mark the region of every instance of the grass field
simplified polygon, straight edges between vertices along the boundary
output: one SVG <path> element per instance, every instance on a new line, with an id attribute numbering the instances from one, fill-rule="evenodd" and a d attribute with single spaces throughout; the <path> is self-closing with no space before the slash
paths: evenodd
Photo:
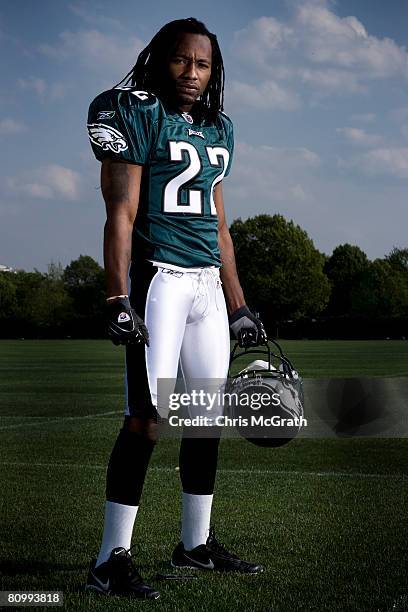
<path id="1" fill-rule="evenodd" d="M 265 564 L 265 573 L 258 576 L 226 576 L 218 574 L 199 574 L 195 581 L 155 583 L 155 572 L 168 570 L 168 557 L 178 540 L 180 487 L 177 470 L 177 441 L 163 439 L 155 450 L 133 539 L 139 548 L 134 552 L 146 578 L 161 589 L 162 597 L 156 602 L 129 601 L 120 597 L 102 598 L 82 591 L 90 556 L 97 552 L 101 534 L 106 463 L 120 424 L 123 401 L 123 352 L 104 341 L 0 341 L 0 587 L 4 590 L 63 590 L 66 610 L 76 612 L 151 609 L 168 612 L 213 611 L 335 611 L 400 612 L 408 610 L 407 549 L 407 510 L 408 439 L 299 439 L 277 450 L 259 449 L 241 440 L 227 439 L 222 442 L 213 518 L 219 539 L 247 558 Z M 300 342 L 290 341 L 282 343 L 304 377 L 408 376 L 408 342 Z"/>

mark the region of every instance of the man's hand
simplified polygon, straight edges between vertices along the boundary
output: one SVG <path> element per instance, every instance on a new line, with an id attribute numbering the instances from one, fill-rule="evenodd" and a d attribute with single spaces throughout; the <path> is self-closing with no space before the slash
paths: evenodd
<path id="1" fill-rule="evenodd" d="M 122 297 L 107 304 L 107 309 L 108 334 L 114 345 L 127 344 L 135 344 L 144 343 L 149 347 L 149 334 L 143 320 L 139 317 L 131 306 L 130 302 L 128 297 Z"/>
<path id="2" fill-rule="evenodd" d="M 253 315 L 246 305 L 239 308 L 232 313 L 229 318 L 230 327 L 240 347 L 245 348 L 262 344 L 267 343 L 267 336 L 263 324 L 258 318 Z"/>

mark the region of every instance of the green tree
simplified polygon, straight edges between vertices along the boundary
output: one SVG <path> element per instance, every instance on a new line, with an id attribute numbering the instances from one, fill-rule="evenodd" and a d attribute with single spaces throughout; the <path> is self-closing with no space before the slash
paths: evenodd
<path id="1" fill-rule="evenodd" d="M 48 266 L 48 270 L 46 274 L 47 279 L 58 281 L 56 280 L 63 280 L 64 273 L 64 269 L 61 263 L 60 262 L 56 263 L 55 262 L 51 262 Z"/>
<path id="2" fill-rule="evenodd" d="M 35 326 L 35 309 L 33 303 L 33 297 L 43 281 L 43 275 L 37 271 L 28 273 L 23 271 L 18 271 L 13 273 L 0 273 L 0 332 L 3 337 L 24 336 L 32 334 Z"/>
<path id="3" fill-rule="evenodd" d="M 358 286 L 355 287 L 352 294 L 352 309 L 354 314 L 375 318 L 378 317 L 389 317 L 408 316 L 408 280 L 406 272 L 399 269 L 395 269 L 388 260 L 377 259 L 369 264 L 362 277 Z"/>
<path id="4" fill-rule="evenodd" d="M 348 244 L 344 244 L 336 247 L 331 255 L 325 263 L 324 270 L 328 277 L 332 287 L 330 299 L 328 306 L 328 313 L 336 315 L 350 315 L 352 310 L 352 296 L 362 279 L 369 265 L 369 261 L 366 255 L 359 247 Z"/>
<path id="5" fill-rule="evenodd" d="M 408 248 L 395 248 L 384 258 L 393 268 L 402 272 L 408 273 Z"/>
<path id="6" fill-rule="evenodd" d="M 35 314 L 33 304 L 33 297 L 40 287 L 45 276 L 37 270 L 33 272 L 18 271 L 14 276 L 14 279 L 16 287 L 16 308 L 14 314 L 15 319 L 28 323 L 35 321 Z"/>
<path id="7" fill-rule="evenodd" d="M 60 263 L 56 264 L 52 261 L 48 266 L 48 272 L 42 275 L 42 279 L 33 292 L 30 298 L 32 320 L 39 332 L 46 330 L 51 330 L 54 334 L 59 330 L 63 330 L 73 315 L 72 308 L 72 301 L 64 285 L 63 278 L 63 268 Z"/>
<path id="8" fill-rule="evenodd" d="M 105 300 L 104 292 L 105 280 L 103 268 L 90 256 L 81 255 L 78 259 L 72 261 L 65 269 L 63 275 L 63 281 L 67 291 L 73 302 L 73 307 L 77 315 L 84 317 L 102 316 Z"/>
<path id="9" fill-rule="evenodd" d="M 10 272 L 0 272 L 0 319 L 9 319 L 14 315 L 17 305 L 16 291 L 15 274 Z"/>
<path id="10" fill-rule="evenodd" d="M 306 232 L 292 222 L 277 214 L 273 216 L 263 214 L 243 221 L 239 219 L 233 222 L 230 229 L 234 244 L 239 274 L 248 303 L 254 309 L 258 310 L 269 320 L 295 319 L 304 316 L 314 316 L 321 312 L 327 303 L 330 290 L 329 283 L 323 271 L 324 257 L 316 248 Z"/>
<path id="11" fill-rule="evenodd" d="M 100 280 L 102 274 L 103 277 L 103 269 L 92 257 L 85 255 L 80 255 L 77 259 L 72 261 L 64 270 L 63 277 L 66 286 L 70 288 L 77 288 L 83 286 L 97 284 Z"/>
<path id="12" fill-rule="evenodd" d="M 0 273 L 0 333 L 6 336 L 15 334 L 27 336 L 35 336 L 75 335 L 96 337 L 103 333 L 104 287 L 104 271 L 91 257 L 81 256 L 64 269 L 60 263 L 50 262 L 47 273 L 19 271 L 15 273 Z"/>

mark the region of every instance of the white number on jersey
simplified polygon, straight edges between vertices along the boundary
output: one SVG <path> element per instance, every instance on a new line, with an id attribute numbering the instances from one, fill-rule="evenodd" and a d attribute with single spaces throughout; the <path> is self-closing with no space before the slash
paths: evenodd
<path id="1" fill-rule="evenodd" d="M 176 141 L 169 141 L 170 153 L 170 161 L 183 161 L 183 153 L 185 150 L 188 154 L 190 163 L 188 167 L 182 172 L 169 181 L 164 190 L 164 213 L 177 213 L 184 212 L 192 214 L 202 214 L 202 194 L 200 190 L 188 189 L 188 205 L 179 204 L 179 191 L 182 186 L 197 176 L 201 169 L 201 163 L 198 152 L 192 144 L 184 141 L 174 142 Z"/>
<path id="2" fill-rule="evenodd" d="M 128 91 L 132 94 L 139 98 L 142 101 L 148 99 L 150 94 L 148 92 L 141 90 L 134 90 L 134 86 L 119 86 L 115 87 L 115 89 L 123 91 Z"/>
<path id="3" fill-rule="evenodd" d="M 215 178 L 211 186 L 210 197 L 211 214 L 216 215 L 217 213 L 214 200 L 214 189 L 217 184 L 222 181 L 228 166 L 230 155 L 228 150 L 222 147 L 206 147 L 207 154 L 211 165 L 214 166 L 220 166 L 220 156 L 223 160 L 223 169 L 221 173 Z"/>
<path id="4" fill-rule="evenodd" d="M 202 167 L 199 155 L 196 148 L 190 143 L 183 141 L 169 141 L 170 156 L 170 160 L 176 162 L 180 162 L 184 161 L 183 152 L 187 152 L 190 162 L 186 169 L 169 181 L 164 190 L 164 194 L 163 213 L 185 213 L 203 215 L 203 197 L 202 190 L 196 189 L 188 189 L 188 204 L 183 204 L 179 202 L 180 194 L 180 189 L 195 178 L 200 172 Z M 222 147 L 213 147 L 207 146 L 206 151 L 211 166 L 221 167 L 221 171 L 215 178 L 212 183 L 210 190 L 210 199 L 211 215 L 217 215 L 214 201 L 213 192 L 215 185 L 222 180 L 226 172 L 230 156 L 228 150 Z M 223 166 L 221 163 L 221 158 L 223 161 Z"/>
<path id="5" fill-rule="evenodd" d="M 137 91 L 131 91 L 131 94 L 136 96 L 137 97 L 142 101 L 143 101 L 149 98 L 149 94 L 148 93 L 144 91 L 139 90 Z"/>

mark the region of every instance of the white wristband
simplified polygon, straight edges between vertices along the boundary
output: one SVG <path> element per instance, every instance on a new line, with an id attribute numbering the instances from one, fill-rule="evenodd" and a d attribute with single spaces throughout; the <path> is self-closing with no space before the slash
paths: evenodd
<path id="1" fill-rule="evenodd" d="M 106 302 L 109 302 L 118 299 L 124 298 L 128 298 L 129 296 L 125 294 L 121 295 L 112 296 L 106 299 Z"/>

